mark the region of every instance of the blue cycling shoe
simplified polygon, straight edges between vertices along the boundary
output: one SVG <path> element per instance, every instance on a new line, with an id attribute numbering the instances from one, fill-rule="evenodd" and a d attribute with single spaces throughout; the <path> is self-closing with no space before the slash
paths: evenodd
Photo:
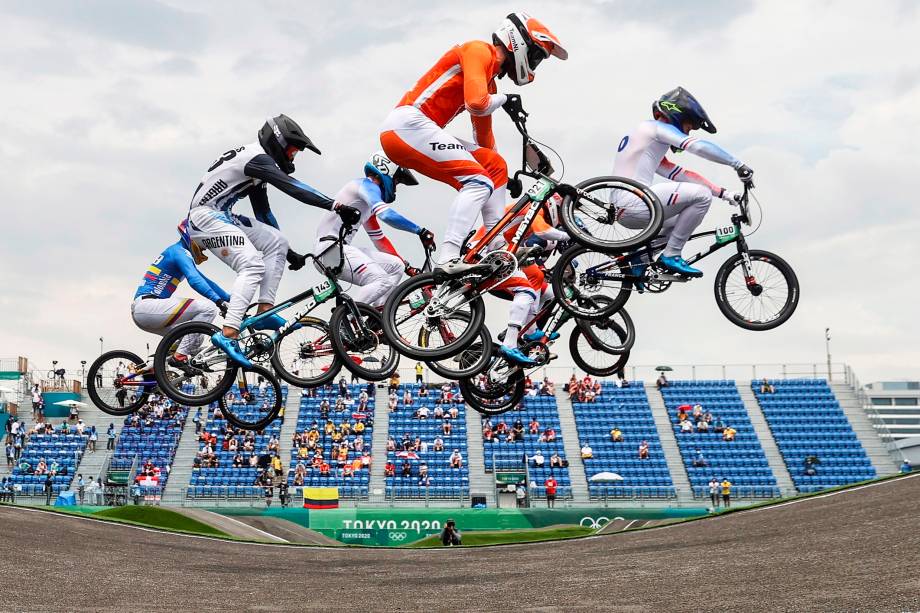
<path id="1" fill-rule="evenodd" d="M 524 354 L 517 348 L 511 348 L 501 345 L 499 351 L 506 360 L 511 363 L 523 366 L 532 366 L 537 364 L 537 362 Z"/>
<path id="2" fill-rule="evenodd" d="M 554 332 L 548 335 L 540 329 L 534 331 L 523 335 L 522 339 L 529 342 L 534 341 L 538 341 L 543 340 L 544 336 L 548 336 L 549 340 L 553 341 L 559 338 L 560 334 L 558 332 Z"/>
<path id="3" fill-rule="evenodd" d="M 703 272 L 698 269 L 691 267 L 684 259 L 679 256 L 667 256 L 661 255 L 656 262 L 669 271 L 691 277 L 703 277 Z"/>
<path id="4" fill-rule="evenodd" d="M 245 356 L 241 350 L 237 339 L 228 338 L 221 332 L 216 332 L 211 338 L 212 344 L 224 351 L 231 359 L 239 365 L 247 368 L 251 368 L 252 364 L 249 359 Z"/>
<path id="5" fill-rule="evenodd" d="M 626 261 L 630 266 L 630 274 L 635 277 L 641 278 L 643 277 L 648 266 L 648 264 L 642 262 L 642 254 L 635 254 Z M 645 284 L 639 281 L 634 281 L 633 284 L 639 294 L 644 293 L 645 289 Z"/>

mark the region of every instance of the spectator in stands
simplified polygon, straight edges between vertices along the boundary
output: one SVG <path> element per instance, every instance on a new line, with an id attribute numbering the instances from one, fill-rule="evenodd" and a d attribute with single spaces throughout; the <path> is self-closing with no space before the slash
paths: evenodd
<path id="1" fill-rule="evenodd" d="M 452 425 L 450 421 L 446 419 L 445 419 L 442 424 L 442 431 L 445 436 L 450 436 L 451 434 L 452 429 Z"/>
<path id="2" fill-rule="evenodd" d="M 762 394 L 771 394 L 775 393 L 775 389 L 773 385 L 769 381 L 765 376 L 761 383 L 760 390 Z"/>
<path id="3" fill-rule="evenodd" d="M 691 408 L 690 405 L 679 405 L 678 408 L 678 421 L 682 423 L 688 419 L 688 412 Z"/>
<path id="4" fill-rule="evenodd" d="M 458 419 L 459 415 L 459 411 L 456 405 L 452 403 L 448 411 L 448 415 L 447 416 L 451 419 Z"/>
<path id="5" fill-rule="evenodd" d="M 538 448 L 535 453 L 530 459 L 533 463 L 534 467 L 541 468 L 545 465 L 545 459 L 541 452 Z"/>
<path id="6" fill-rule="evenodd" d="M 9 437 L 5 448 L 6 452 L 7 466 L 12 468 L 15 464 L 15 447 Z"/>
<path id="7" fill-rule="evenodd" d="M 415 411 L 415 417 L 419 419 L 424 420 L 428 418 L 429 414 L 429 409 L 426 405 L 422 405 Z"/>
<path id="8" fill-rule="evenodd" d="M 419 476 L 420 478 L 429 476 L 428 475 L 428 466 L 426 462 L 425 461 L 421 461 L 418 468 L 419 472 Z"/>
<path id="9" fill-rule="evenodd" d="M 694 431 L 693 422 L 689 419 L 685 419 L 680 422 L 681 434 L 692 434 Z"/>
<path id="10" fill-rule="evenodd" d="M 415 380 L 417 384 L 422 384 L 424 380 L 424 367 L 421 362 L 417 362 L 415 366 Z"/>
<path id="11" fill-rule="evenodd" d="M 595 402 L 596 394 L 593 388 L 585 388 L 583 402 L 591 403 Z"/>
<path id="12" fill-rule="evenodd" d="M 51 499 L 53 491 L 53 479 L 51 475 L 47 474 L 44 481 L 43 488 L 44 493 L 46 497 L 46 506 L 51 505 Z"/>
<path id="13" fill-rule="evenodd" d="M 711 502 L 713 508 L 718 508 L 719 496 L 719 489 L 720 485 L 718 481 L 714 475 L 709 482 L 709 491 Z"/>
<path id="14" fill-rule="evenodd" d="M 528 428 L 531 435 L 538 435 L 540 431 L 540 425 L 538 421 L 535 416 L 530 419 Z"/>
<path id="15" fill-rule="evenodd" d="M 282 477 L 284 473 L 283 465 L 279 454 L 277 450 L 271 460 L 272 464 L 272 468 L 276 477 Z"/>
<path id="16" fill-rule="evenodd" d="M 582 459 L 589 459 L 593 458 L 593 450 L 587 442 L 583 442 L 581 449 L 581 455 Z"/>
<path id="17" fill-rule="evenodd" d="M 543 484 L 546 492 L 547 506 L 549 508 L 554 508 L 554 505 L 557 491 L 558 483 L 552 474 L 550 474 Z"/>
<path id="18" fill-rule="evenodd" d="M 42 475 L 47 473 L 48 471 L 46 462 L 44 458 L 41 458 L 36 466 L 35 471 L 34 469 L 34 474 L 38 475 Z"/>
<path id="19" fill-rule="evenodd" d="M 548 377 L 544 377 L 541 386 L 540 391 L 540 395 L 547 396 L 555 396 L 555 388 L 554 384 Z"/>
<path id="20" fill-rule="evenodd" d="M 727 508 L 730 507 L 730 499 L 732 484 L 726 476 L 721 483 L 722 496 L 722 500 L 723 506 Z"/>
<path id="21" fill-rule="evenodd" d="M 495 442 L 494 431 L 487 425 L 483 431 L 483 438 L 484 442 L 492 443 Z"/>
<path id="22" fill-rule="evenodd" d="M 448 519 L 441 533 L 441 541 L 443 546 L 460 546 L 462 541 L 462 536 L 460 532 L 456 527 L 456 525 L 453 519 Z"/>
<path id="23" fill-rule="evenodd" d="M 427 387 L 427 386 L 422 385 L 419 390 L 417 395 L 421 398 L 425 398 L 429 396 L 429 391 Z"/>
<path id="24" fill-rule="evenodd" d="M 817 476 L 817 470 L 816 466 L 820 463 L 820 459 L 815 455 L 810 455 L 805 458 L 803 463 L 804 465 L 804 474 L 807 476 Z"/>
<path id="25" fill-rule="evenodd" d="M 443 439 L 438 435 L 433 442 L 433 452 L 444 452 L 444 443 Z"/>
<path id="26" fill-rule="evenodd" d="M 698 421 L 696 425 L 698 433 L 708 433 L 709 429 L 709 422 L 704 418 Z"/>
<path id="27" fill-rule="evenodd" d="M 698 404 L 693 405 L 691 416 L 695 424 L 699 421 L 702 417 L 703 413 L 703 406 Z"/>
<path id="28" fill-rule="evenodd" d="M 697 448 L 692 464 L 695 467 L 705 467 L 709 465 L 701 449 Z"/>
<path id="29" fill-rule="evenodd" d="M 904 460 L 900 467 L 899 472 L 902 474 L 910 473 L 912 471 L 912 467 L 910 462 L 906 459 L 904 459 Z"/>
<path id="30" fill-rule="evenodd" d="M 398 399 L 395 391 L 391 391 L 388 400 L 388 408 L 390 413 L 394 413 L 397 411 L 398 403 Z"/>
<path id="31" fill-rule="evenodd" d="M 88 448 L 92 453 L 96 453 L 96 445 L 98 440 L 98 436 L 97 431 L 95 426 L 91 426 L 89 433 L 89 437 Z"/>
<path id="32" fill-rule="evenodd" d="M 395 477 L 395 472 L 396 468 L 394 463 L 388 459 L 384 467 L 384 471 L 385 477 Z"/>
<path id="33" fill-rule="evenodd" d="M 411 465 L 408 461 L 404 461 L 401 468 L 401 473 L 402 477 L 406 478 L 411 476 Z"/>
<path id="34" fill-rule="evenodd" d="M 512 426 L 512 432 L 514 436 L 514 441 L 523 441 L 524 435 L 524 426 L 521 420 L 519 418 L 515 420 Z"/>
<path id="35" fill-rule="evenodd" d="M 713 424 L 713 431 L 718 434 L 724 433 L 725 428 L 725 424 L 720 418 L 716 418 Z"/>
<path id="36" fill-rule="evenodd" d="M 455 449 L 449 458 L 449 462 L 452 469 L 461 469 L 463 462 L 462 456 L 459 449 Z"/>
<path id="37" fill-rule="evenodd" d="M 116 433 L 114 423 L 110 423 L 107 432 L 107 450 L 114 450 L 115 448 Z"/>
<path id="38" fill-rule="evenodd" d="M 670 383 L 663 372 L 661 372 L 656 382 L 656 385 L 659 390 L 665 387 L 669 387 Z"/>
<path id="39" fill-rule="evenodd" d="M 560 457 L 558 452 L 554 452 L 550 459 L 550 468 L 561 468 L 567 466 L 567 461 Z"/>
<path id="40" fill-rule="evenodd" d="M 403 397 L 403 406 L 411 406 L 413 403 L 413 397 L 410 389 L 408 387 L 404 390 Z"/>
<path id="41" fill-rule="evenodd" d="M 395 393 L 398 389 L 400 385 L 400 378 L 398 372 L 394 372 L 389 381 L 389 391 L 391 394 Z"/>
<path id="42" fill-rule="evenodd" d="M 726 426 L 723 432 L 723 440 L 727 442 L 734 441 L 737 431 L 730 426 Z"/>
<path id="43" fill-rule="evenodd" d="M 643 460 L 650 459 L 649 450 L 649 445 L 646 440 L 642 440 L 638 447 L 638 459 Z"/>
<path id="44" fill-rule="evenodd" d="M 556 431 L 551 427 L 547 427 L 544 431 L 540 438 L 540 442 L 545 442 L 549 443 L 551 442 L 555 442 L 556 438 Z"/>
<path id="45" fill-rule="evenodd" d="M 623 442 L 623 435 L 621 430 L 617 426 L 613 426 L 610 433 L 611 442 Z"/>

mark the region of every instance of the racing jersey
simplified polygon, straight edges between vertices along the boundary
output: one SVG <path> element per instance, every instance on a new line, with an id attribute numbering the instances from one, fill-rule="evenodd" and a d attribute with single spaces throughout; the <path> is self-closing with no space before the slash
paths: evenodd
<path id="1" fill-rule="evenodd" d="M 373 180 L 366 178 L 349 181 L 333 198 L 336 203 L 353 207 L 360 212 L 360 222 L 378 250 L 398 256 L 397 252 L 383 232 L 380 226 L 380 220 L 398 229 L 417 234 L 423 229 L 401 215 L 384 202 L 380 188 Z M 337 238 L 342 225 L 342 219 L 337 213 L 331 212 L 323 215 L 316 227 L 317 242 L 326 237 Z M 357 227 L 352 227 L 349 233 L 344 237 L 344 241 L 350 244 L 357 231 Z"/>
<path id="2" fill-rule="evenodd" d="M 645 120 L 631 133 L 623 137 L 619 144 L 612 173 L 614 175 L 633 179 L 649 187 L 656 173 L 670 180 L 677 181 L 688 181 L 705 184 L 717 195 L 723 189 L 710 183 L 697 174 L 686 170 L 666 159 L 666 153 L 670 147 L 695 154 L 707 160 L 737 168 L 741 166 L 742 162 L 713 143 L 687 135 L 672 125 L 656 120 Z"/>
<path id="3" fill-rule="evenodd" d="M 257 141 L 228 151 L 212 163 L 198 185 L 191 200 L 190 209 L 202 206 L 229 213 L 236 202 L 247 195 L 250 199 L 255 216 L 260 221 L 278 228 L 278 224 L 270 210 L 265 185 L 270 184 L 292 197 L 304 203 L 326 209 L 332 209 L 333 200 L 282 171 Z"/>
<path id="4" fill-rule="evenodd" d="M 199 294 L 208 299 L 215 302 L 219 300 L 229 301 L 229 294 L 219 286 L 199 272 L 189 251 L 182 244 L 180 240 L 165 249 L 148 267 L 136 292 L 134 298 L 148 295 L 157 298 L 169 298 L 186 277 L 190 284 Z"/>
<path id="5" fill-rule="evenodd" d="M 501 71 L 501 63 L 495 46 L 483 41 L 472 41 L 454 47 L 445 53 L 430 70 L 425 73 L 412 89 L 403 96 L 397 106 L 414 106 L 442 128 L 464 110 L 470 111 L 476 144 L 493 150 L 495 146 L 490 115 L 505 102 L 506 96 L 497 93 L 495 78 Z"/>

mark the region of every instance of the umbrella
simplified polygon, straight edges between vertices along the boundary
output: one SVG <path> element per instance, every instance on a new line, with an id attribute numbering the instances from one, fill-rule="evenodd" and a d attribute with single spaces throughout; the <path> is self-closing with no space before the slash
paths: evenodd
<path id="1" fill-rule="evenodd" d="M 54 405 L 69 407 L 77 406 L 78 407 L 85 407 L 89 406 L 88 404 L 81 402 L 73 400 L 65 400 L 63 401 L 55 402 Z"/>
<path id="2" fill-rule="evenodd" d="M 673 368 L 665 365 L 655 366 L 655 370 L 661 372 L 669 372 L 673 371 Z"/>
<path id="3" fill-rule="evenodd" d="M 601 472 L 593 475 L 589 478 L 589 481 L 594 482 L 606 482 L 623 481 L 624 479 L 621 475 L 611 472 Z"/>

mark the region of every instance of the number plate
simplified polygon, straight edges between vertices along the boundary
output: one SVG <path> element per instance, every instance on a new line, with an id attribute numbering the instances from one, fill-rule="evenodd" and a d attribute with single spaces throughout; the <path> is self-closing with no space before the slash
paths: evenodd
<path id="1" fill-rule="evenodd" d="M 419 308 L 425 305 L 426 301 L 424 294 L 422 290 L 415 290 L 409 297 L 409 303 L 411 308 Z"/>
<path id="2" fill-rule="evenodd" d="M 527 192 L 527 194 L 533 201 L 544 201 L 555 185 L 550 181 L 540 178 L 535 184 L 531 186 Z"/>
<path id="3" fill-rule="evenodd" d="M 327 279 L 312 288 L 314 300 L 318 303 L 322 303 L 331 297 L 334 293 L 336 289 L 335 283 L 328 279 Z"/>
<path id="4" fill-rule="evenodd" d="M 719 244 L 723 244 L 731 241 L 737 238 L 739 233 L 737 226 L 734 225 L 723 227 L 716 229 L 716 242 Z"/>

